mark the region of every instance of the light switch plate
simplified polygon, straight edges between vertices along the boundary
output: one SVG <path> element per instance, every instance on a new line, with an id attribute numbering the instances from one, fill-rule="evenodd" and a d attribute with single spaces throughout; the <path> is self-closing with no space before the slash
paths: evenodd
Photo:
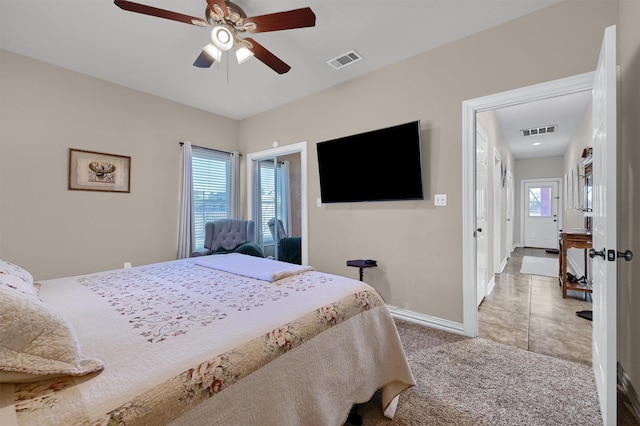
<path id="1" fill-rule="evenodd" d="M 434 197 L 434 205 L 437 206 L 446 206 L 447 204 L 447 194 L 435 194 Z"/>

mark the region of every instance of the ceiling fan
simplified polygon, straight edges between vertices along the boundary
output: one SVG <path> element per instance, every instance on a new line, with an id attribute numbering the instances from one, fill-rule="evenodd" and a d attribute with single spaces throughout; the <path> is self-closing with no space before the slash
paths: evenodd
<path id="1" fill-rule="evenodd" d="M 289 71 L 291 67 L 261 45 L 252 38 L 240 37 L 240 34 L 276 31 L 315 26 L 315 15 L 309 7 L 251 17 L 247 17 L 245 12 L 237 5 L 231 1 L 219 0 L 206 0 L 208 5 L 205 11 L 205 19 L 186 15 L 171 11 L 124 0 L 114 0 L 115 5 L 124 10 L 167 19 L 203 27 L 212 26 L 211 41 L 205 46 L 193 65 L 197 67 L 208 68 L 216 61 L 221 62 L 222 52 L 234 49 L 239 64 L 254 56 L 277 73 L 283 74 Z"/>

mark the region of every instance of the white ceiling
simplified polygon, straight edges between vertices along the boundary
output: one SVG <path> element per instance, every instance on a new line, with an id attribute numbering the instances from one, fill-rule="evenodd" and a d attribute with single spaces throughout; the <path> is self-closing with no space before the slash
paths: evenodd
<path id="1" fill-rule="evenodd" d="M 257 41 L 293 68 L 287 74 L 278 75 L 255 58 L 239 66 L 233 59 L 206 69 L 197 68 L 191 65 L 211 36 L 209 29 L 125 11 L 115 6 L 112 0 L 0 0 L 0 47 L 7 50 L 194 107 L 234 119 L 243 119 L 381 68 L 553 4 L 560 0 L 278 0 L 236 0 L 248 15 L 253 16 L 310 6 L 317 16 L 316 27 L 252 35 Z M 140 0 L 143 4 L 198 17 L 204 17 L 206 0 Z M 325 62 L 351 50 L 356 50 L 365 60 L 335 71 Z"/>
<path id="2" fill-rule="evenodd" d="M 496 115 L 506 141 L 510 148 L 515 160 L 548 157 L 562 156 L 565 152 L 577 127 L 582 119 L 592 99 L 591 90 L 552 98 L 509 107 L 496 110 Z M 552 125 L 558 125 L 553 133 L 525 136 L 521 136 L 521 129 L 537 128 Z"/>

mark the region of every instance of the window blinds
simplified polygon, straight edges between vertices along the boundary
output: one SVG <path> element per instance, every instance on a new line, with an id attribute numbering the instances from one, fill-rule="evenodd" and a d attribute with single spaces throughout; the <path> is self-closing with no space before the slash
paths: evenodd
<path id="1" fill-rule="evenodd" d="M 231 217 L 230 204 L 230 168 L 231 154 L 204 148 L 192 146 L 192 173 L 194 208 L 195 236 L 195 249 L 201 249 L 204 245 L 204 227 L 207 222 Z"/>

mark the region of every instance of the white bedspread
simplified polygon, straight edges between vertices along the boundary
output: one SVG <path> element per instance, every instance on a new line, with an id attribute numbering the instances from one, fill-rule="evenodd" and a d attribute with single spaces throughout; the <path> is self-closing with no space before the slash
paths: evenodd
<path id="1" fill-rule="evenodd" d="M 231 253 L 229 254 L 204 256 L 196 259 L 196 264 L 203 266 L 252 278 L 272 282 L 308 271 L 313 270 L 311 266 L 293 264 L 274 260 L 237 253 Z"/>
<path id="2" fill-rule="evenodd" d="M 195 419 L 206 419 L 211 410 L 222 412 L 228 404 L 239 406 L 242 400 L 231 403 L 234 398 L 249 398 L 248 403 L 258 407 L 285 410 L 288 396 L 279 393 L 323 395 L 324 390 L 308 389 L 313 383 L 348 379 L 343 383 L 346 393 L 334 392 L 323 397 L 324 412 L 317 415 L 320 422 L 328 411 L 339 410 L 331 421 L 341 422 L 345 403 L 366 401 L 377 388 L 385 386 L 385 408 L 397 394 L 414 383 L 392 321 L 384 304 L 372 288 L 360 281 L 314 271 L 300 272 L 273 283 L 200 266 L 193 258 L 125 269 L 41 282 L 41 299 L 63 314 L 76 330 L 84 356 L 100 358 L 105 364 L 104 371 L 77 378 L 68 378 L 32 385 L 0 385 L 0 419 L 19 424 L 106 424 L 109 418 L 155 409 L 165 412 L 152 415 L 172 416 L 173 406 L 184 399 L 185 376 L 193 381 L 197 370 L 214 362 L 226 362 L 238 371 L 227 378 L 233 385 L 212 396 L 208 401 L 175 421 L 186 424 Z M 246 377 L 246 363 L 251 352 L 262 353 L 265 349 L 284 352 Z M 282 372 L 281 367 L 301 375 L 298 390 L 272 388 L 270 383 L 293 387 L 290 374 Z M 232 424 L 252 412 L 246 409 L 221 418 L 216 424 Z M 313 338 L 311 326 L 319 320 L 328 330 Z M 166 388 L 176 393 L 165 402 L 157 392 Z M 342 312 L 355 309 L 364 311 L 355 318 Z M 332 376 L 325 369 L 344 361 Z M 288 408 L 304 414 L 308 408 L 294 407 Z M 134 406 L 144 402 L 145 409 Z M 275 418 L 284 414 L 270 413 Z M 253 382 L 259 378 L 268 382 Z"/>

